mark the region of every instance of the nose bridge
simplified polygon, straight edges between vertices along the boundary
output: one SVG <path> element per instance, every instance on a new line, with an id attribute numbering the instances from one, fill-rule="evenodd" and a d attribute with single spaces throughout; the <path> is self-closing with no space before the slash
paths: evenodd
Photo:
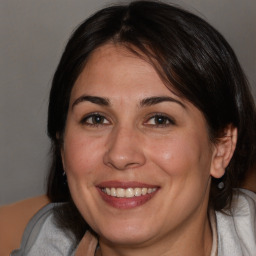
<path id="1" fill-rule="evenodd" d="M 144 156 L 142 147 L 138 144 L 140 134 L 136 128 L 132 127 L 124 127 L 118 126 L 120 127 L 115 127 L 112 131 L 107 144 L 107 148 L 104 157 L 104 163 L 109 166 L 116 169 L 121 170 L 138 167 L 144 164 L 145 160 L 145 156 Z"/>

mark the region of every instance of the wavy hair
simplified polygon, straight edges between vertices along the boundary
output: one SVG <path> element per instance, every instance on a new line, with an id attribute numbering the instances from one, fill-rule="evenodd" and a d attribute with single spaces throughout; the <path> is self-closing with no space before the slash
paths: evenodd
<path id="1" fill-rule="evenodd" d="M 62 141 L 62 135 L 65 130 L 65 126 L 71 91 L 75 82 L 82 71 L 93 51 L 102 45 L 111 42 L 122 45 L 142 58 L 146 58 L 153 66 L 168 88 L 189 101 L 201 111 L 207 121 L 210 139 L 214 142 L 221 136 L 226 126 L 230 124 L 238 128 L 238 139 L 236 149 L 225 174 L 222 178 L 226 187 L 220 191 L 217 187 L 219 180 L 212 178 L 209 204 L 216 210 L 221 210 L 230 204 L 232 197 L 232 188 L 238 187 L 244 178 L 246 172 L 254 162 L 255 156 L 256 137 L 255 132 L 256 122 L 255 105 L 245 76 L 233 50 L 220 33 L 205 21 L 195 15 L 173 5 L 157 1 L 134 1 L 124 5 L 115 5 L 102 9 L 84 21 L 75 31 L 68 42 L 54 76 L 50 96 L 48 115 L 48 134 L 52 143 L 52 163 L 48 180 L 48 195 L 52 202 L 67 202 L 58 212 L 63 226 L 71 229 L 79 240 L 87 227 L 85 222 L 74 205 L 67 186 L 63 177 L 63 169 L 60 152 Z"/>

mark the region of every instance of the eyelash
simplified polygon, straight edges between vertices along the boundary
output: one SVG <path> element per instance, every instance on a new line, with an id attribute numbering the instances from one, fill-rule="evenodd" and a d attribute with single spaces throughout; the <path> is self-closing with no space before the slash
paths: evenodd
<path id="1" fill-rule="evenodd" d="M 162 128 L 167 127 L 173 125 L 177 124 L 176 123 L 175 120 L 166 115 L 162 113 L 154 113 L 152 114 L 147 118 L 145 123 L 144 123 L 145 125 L 154 127 L 158 128 Z M 155 119 L 154 121 L 156 121 L 157 118 L 161 118 L 162 119 L 164 123 L 160 124 L 148 124 L 149 121 Z"/>
<path id="2" fill-rule="evenodd" d="M 160 113 L 154 113 L 149 116 L 144 123 L 144 125 L 158 128 L 171 126 L 176 124 L 175 120 L 169 117 L 164 114 Z M 110 125 L 111 123 L 105 116 L 100 113 L 90 113 L 90 114 L 82 118 L 83 119 L 79 122 L 83 125 L 89 126 L 92 127 L 97 127 L 106 125 Z M 162 124 L 149 124 L 148 122 L 151 120 L 156 119 L 154 120 L 155 122 L 157 118 L 161 118 L 163 122 Z M 98 123 L 93 123 L 93 119 L 95 122 L 95 118 L 99 118 L 104 122 Z M 91 117 L 91 123 L 88 122 L 88 121 Z M 108 123 L 103 123 L 107 120 Z"/>
<path id="3" fill-rule="evenodd" d="M 85 118 L 84 116 L 80 122 L 82 124 L 87 126 L 96 127 L 104 125 L 110 125 L 108 124 L 104 124 L 105 120 L 107 120 L 107 118 L 103 115 L 100 113 L 92 113 L 88 115 L 85 116 Z M 100 118 L 104 120 L 103 123 L 90 123 L 87 121 L 91 118 L 93 122 L 93 117 L 95 121 L 95 118 Z M 110 123 L 109 120 L 108 122 Z"/>

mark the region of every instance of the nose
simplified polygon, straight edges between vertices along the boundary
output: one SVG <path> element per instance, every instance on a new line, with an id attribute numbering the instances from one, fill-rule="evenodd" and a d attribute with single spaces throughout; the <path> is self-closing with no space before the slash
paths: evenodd
<path id="1" fill-rule="evenodd" d="M 140 143 L 141 141 L 138 134 L 139 132 L 134 131 L 132 128 L 128 129 L 119 127 L 112 131 L 109 137 L 106 151 L 104 155 L 104 164 L 112 168 L 119 170 L 123 170 L 135 168 L 142 166 L 146 160 L 143 150 L 143 143 Z"/>

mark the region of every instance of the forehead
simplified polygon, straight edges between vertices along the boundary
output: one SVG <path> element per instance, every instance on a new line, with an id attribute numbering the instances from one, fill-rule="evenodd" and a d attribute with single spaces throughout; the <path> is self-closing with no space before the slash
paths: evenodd
<path id="1" fill-rule="evenodd" d="M 112 108 L 113 111 L 120 112 L 133 110 L 137 111 L 139 106 L 151 106 L 151 104 L 143 104 L 143 102 L 148 102 L 148 100 L 158 98 L 172 100 L 161 100 L 160 102 L 166 102 L 165 107 L 170 108 L 175 111 L 179 109 L 179 113 L 185 113 L 189 120 L 193 119 L 205 125 L 205 121 L 201 112 L 191 103 L 185 99 L 178 96 L 174 93 L 165 85 L 152 65 L 144 59 L 133 53 L 123 46 L 111 44 L 107 44 L 98 48 L 93 52 L 76 82 L 71 92 L 70 105 L 71 109 L 77 102 L 91 102 L 87 97 L 97 97 L 105 100 L 110 104 L 100 104 Z M 149 102 L 157 102 L 152 100 Z"/>
<path id="2" fill-rule="evenodd" d="M 141 94 L 145 97 L 151 96 L 151 94 L 155 94 L 174 95 L 165 85 L 153 67 L 146 59 L 134 54 L 124 46 L 111 44 L 109 43 L 98 48 L 92 53 L 85 66 L 78 78 L 73 88 L 71 97 L 82 93 L 93 94 L 99 94 L 104 97 L 114 96 L 116 93 L 128 95 L 131 94 Z"/>

